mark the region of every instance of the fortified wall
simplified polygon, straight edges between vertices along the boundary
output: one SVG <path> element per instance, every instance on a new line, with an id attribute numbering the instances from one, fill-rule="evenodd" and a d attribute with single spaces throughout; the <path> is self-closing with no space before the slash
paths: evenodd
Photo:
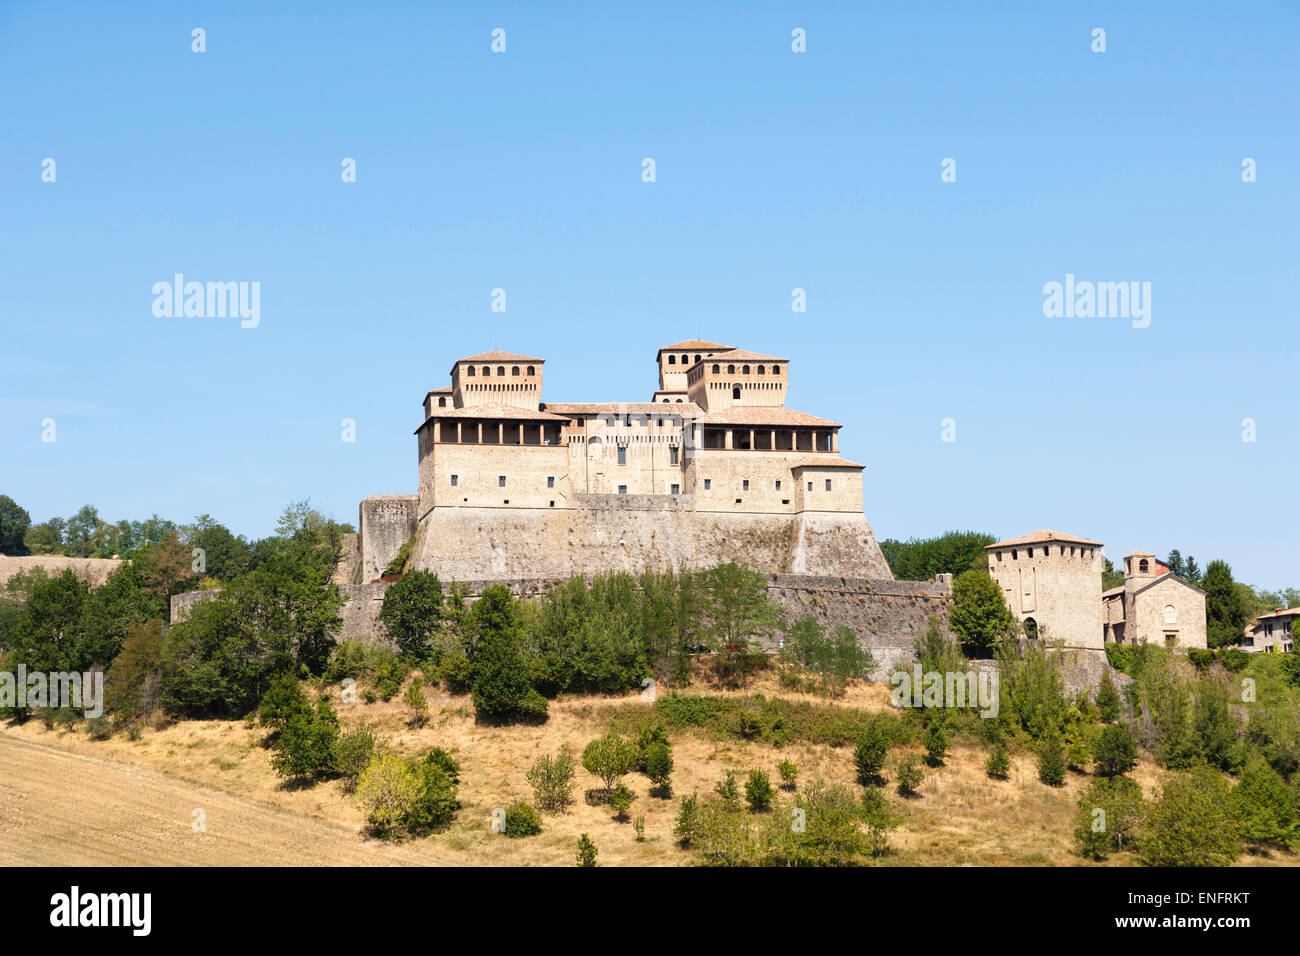
<path id="1" fill-rule="evenodd" d="M 79 558 L 54 555 L 10 556 L 0 555 L 0 586 L 18 574 L 34 570 L 41 570 L 51 577 L 56 577 L 70 569 L 78 578 L 91 586 L 100 586 L 106 583 L 108 576 L 124 563 L 124 558 Z"/>

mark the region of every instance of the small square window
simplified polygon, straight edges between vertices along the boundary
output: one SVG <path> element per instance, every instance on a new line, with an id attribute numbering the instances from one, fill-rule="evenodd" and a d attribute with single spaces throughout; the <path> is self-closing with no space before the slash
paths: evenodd
<path id="1" fill-rule="evenodd" d="M 623 495 L 627 494 L 627 485 L 618 485 L 618 494 Z"/>
<path id="2" fill-rule="evenodd" d="M 458 475 L 452 474 L 450 477 L 450 485 L 454 487 L 458 485 Z"/>
<path id="3" fill-rule="evenodd" d="M 781 490 L 781 485 L 782 483 L 780 479 L 775 480 L 775 490 Z"/>
<path id="4" fill-rule="evenodd" d="M 671 494 L 676 495 L 680 494 L 680 484 L 671 484 Z"/>
<path id="5" fill-rule="evenodd" d="M 506 476 L 502 475 L 498 478 L 499 487 L 506 487 Z"/>
<path id="6" fill-rule="evenodd" d="M 742 481 L 742 490 L 745 491 L 749 490 L 749 481 L 750 480 L 746 479 Z"/>
<path id="7" fill-rule="evenodd" d="M 547 476 L 547 488 L 553 488 L 555 481 L 554 476 Z"/>

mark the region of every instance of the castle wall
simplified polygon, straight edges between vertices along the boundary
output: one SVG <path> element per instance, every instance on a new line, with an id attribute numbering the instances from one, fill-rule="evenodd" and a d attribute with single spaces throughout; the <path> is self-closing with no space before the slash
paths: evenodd
<path id="1" fill-rule="evenodd" d="M 433 571 L 445 580 L 506 579 L 541 576 L 561 578 L 619 571 L 702 568 L 733 560 L 766 573 L 828 574 L 887 580 L 893 578 L 863 514 L 809 513 L 790 515 L 755 513 L 714 513 L 699 511 L 690 497 L 630 495 L 576 495 L 573 509 L 530 509 L 475 507 L 435 508 L 421 519 L 421 531 L 411 567 Z"/>
<path id="2" fill-rule="evenodd" d="M 7 556 L 0 554 L 0 586 L 18 574 L 38 569 L 43 571 L 50 577 L 57 577 L 67 570 L 71 570 L 74 575 L 91 586 L 103 585 L 111 573 L 126 562 L 122 558 L 80 558 L 55 555 Z"/>
<path id="3" fill-rule="evenodd" d="M 382 575 L 385 567 L 398 553 L 402 546 L 417 528 L 417 495 L 371 495 L 361 502 L 359 512 L 359 531 L 361 546 L 359 575 L 362 581 L 370 581 Z"/>

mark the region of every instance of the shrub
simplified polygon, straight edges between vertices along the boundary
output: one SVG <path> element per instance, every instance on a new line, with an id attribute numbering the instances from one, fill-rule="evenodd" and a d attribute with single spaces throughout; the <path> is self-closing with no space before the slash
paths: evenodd
<path id="1" fill-rule="evenodd" d="M 576 847 L 576 862 L 579 867 L 595 867 L 598 850 L 587 834 L 583 833 L 579 837 Z"/>
<path id="2" fill-rule="evenodd" d="M 1226 865 L 1234 860 L 1240 848 L 1238 828 L 1228 811 L 1231 803 L 1229 783 L 1216 770 L 1202 766 L 1189 772 L 1173 774 L 1165 782 L 1159 798 L 1150 809 L 1140 851 L 1142 861 L 1148 865 L 1181 867 Z"/>
<path id="3" fill-rule="evenodd" d="M 752 770 L 745 785 L 745 796 L 751 812 L 763 812 L 770 808 L 773 795 L 773 789 L 768 775 L 764 772 L 757 770 Z"/>
<path id="4" fill-rule="evenodd" d="M 1293 848 L 1300 844 L 1300 805 L 1297 801 L 1297 793 L 1287 786 L 1280 775 L 1261 757 L 1254 755 L 1247 761 L 1241 773 L 1238 785 L 1232 790 L 1231 799 L 1232 812 L 1244 840 L 1254 846 L 1270 845 L 1284 848 Z"/>
<path id="5" fill-rule="evenodd" d="M 526 779 L 533 790 L 535 805 L 544 812 L 560 813 L 572 802 L 576 769 L 576 760 L 568 746 L 564 745 L 557 756 L 542 755 L 526 773 Z"/>
<path id="6" fill-rule="evenodd" d="M 637 842 L 644 842 L 645 836 L 645 818 L 644 814 L 638 814 L 633 820 L 633 826 L 636 834 L 635 838 Z"/>
<path id="7" fill-rule="evenodd" d="M 458 651 L 448 651 L 443 656 L 438 668 L 439 678 L 450 693 L 461 694 L 468 692 L 471 688 L 471 670 L 468 658 L 462 653 Z"/>
<path id="8" fill-rule="evenodd" d="M 919 756 L 915 754 L 907 754 L 900 761 L 897 768 L 897 789 L 899 794 L 906 797 L 916 795 L 920 784 L 923 778 L 923 773 Z"/>
<path id="9" fill-rule="evenodd" d="M 348 791 L 355 790 L 361 774 L 369 764 L 375 752 L 375 738 L 368 727 L 360 727 L 339 736 L 334 746 L 334 767 L 344 780 L 344 789 Z"/>
<path id="10" fill-rule="evenodd" d="M 927 754 L 926 759 L 928 764 L 933 767 L 941 764 L 948 748 L 948 736 L 940 720 L 933 720 L 925 732 L 922 742 Z"/>
<path id="11" fill-rule="evenodd" d="M 798 774 L 798 770 L 796 764 L 788 759 L 783 759 L 778 765 L 778 773 L 781 778 L 783 787 L 788 790 L 794 790 Z"/>
<path id="12" fill-rule="evenodd" d="M 424 759 L 427 763 L 437 767 L 454 783 L 459 783 L 460 775 L 460 767 L 458 762 L 445 750 L 441 747 L 433 747 Z"/>
<path id="13" fill-rule="evenodd" d="M 648 763 L 651 749 L 657 745 L 671 746 L 667 729 L 662 722 L 657 722 L 641 730 L 637 736 L 635 744 L 637 752 L 636 770 L 648 774 Z"/>
<path id="14" fill-rule="evenodd" d="M 1142 822 L 1143 812 L 1141 788 L 1132 780 L 1121 776 L 1095 779 L 1079 800 L 1075 837 L 1077 852 L 1086 858 L 1102 860 L 1110 852 L 1135 849 L 1137 833 Z"/>
<path id="15" fill-rule="evenodd" d="M 1064 739 L 1065 757 L 1068 768 L 1085 773 L 1093 758 L 1093 753 L 1085 726 L 1077 724 L 1067 731 Z"/>
<path id="16" fill-rule="evenodd" d="M 310 705 L 303 692 L 299 681 L 293 673 L 285 672 L 275 677 L 260 704 L 258 713 L 261 723 L 265 726 L 280 729 L 292 716 L 310 713 Z"/>
<path id="17" fill-rule="evenodd" d="M 505 824 L 503 832 L 507 837 L 516 838 L 539 834 L 542 830 L 542 824 L 540 816 L 535 808 L 522 800 L 510 805 L 505 812 Z"/>
<path id="18" fill-rule="evenodd" d="M 670 793 L 670 781 L 674 764 L 672 759 L 670 746 L 666 743 L 656 742 L 651 745 L 646 758 L 645 767 L 646 774 L 661 793 Z"/>
<path id="19" fill-rule="evenodd" d="M 722 799 L 724 803 L 734 807 L 739 806 L 739 789 L 733 771 L 728 770 L 723 778 L 715 787 L 715 791 Z"/>
<path id="20" fill-rule="evenodd" d="M 387 588 L 379 615 L 380 621 L 403 655 L 417 661 L 424 661 L 430 656 L 432 635 L 439 629 L 443 610 L 443 591 L 437 575 L 427 571 L 417 570 L 406 574 Z M 408 550 L 409 540 L 402 550 Z"/>
<path id="21" fill-rule="evenodd" d="M 897 825 L 897 821 L 890 811 L 882 793 L 876 789 L 865 789 L 862 794 L 862 813 L 872 854 L 878 858 L 888 851 L 888 833 Z"/>
<path id="22" fill-rule="evenodd" d="M 674 834 L 683 848 L 690 848 L 697 834 L 699 822 L 699 808 L 697 795 L 693 794 L 682 799 L 676 823 L 674 827 Z"/>
<path id="23" fill-rule="evenodd" d="M 891 736 L 888 731 L 885 718 L 877 717 L 868 722 L 857 743 L 854 753 L 854 761 L 859 781 L 864 784 L 870 784 L 879 781 L 887 757 Z"/>
<path id="24" fill-rule="evenodd" d="M 409 684 L 403 698 L 403 702 L 411 710 L 411 725 L 418 728 L 423 726 L 428 720 L 429 706 L 424 694 L 423 682 L 418 675 Z"/>
<path id="25" fill-rule="evenodd" d="M 1250 660 L 1250 655 L 1241 649 L 1229 647 L 1221 649 L 1218 653 L 1219 659 L 1226 669 L 1235 673 L 1244 669 Z"/>
<path id="26" fill-rule="evenodd" d="M 271 760 L 272 766 L 280 776 L 288 778 L 306 778 L 318 776 L 334 768 L 334 749 L 339 735 L 339 722 L 334 710 L 325 698 L 320 698 L 314 712 L 310 710 L 293 714 L 284 724 L 274 744 L 275 752 Z"/>
<path id="27" fill-rule="evenodd" d="M 1137 754 L 1137 744 L 1127 725 L 1111 724 L 1103 728 L 1093 747 L 1093 757 L 1095 764 L 1095 773 L 1101 777 L 1113 777 L 1125 774 L 1135 766 Z"/>
<path id="28" fill-rule="evenodd" d="M 1100 720 L 1105 723 L 1113 722 L 1118 716 L 1120 711 L 1120 699 L 1108 666 L 1103 672 L 1094 701 L 1098 710 Z"/>
<path id="29" fill-rule="evenodd" d="M 627 813 L 634 799 L 632 792 L 625 784 L 619 783 L 609 794 L 609 804 L 614 811 L 617 819 L 621 821 L 626 821 Z"/>
<path id="30" fill-rule="evenodd" d="M 367 821 L 376 832 L 382 835 L 392 834 L 404 824 L 423 789 L 420 775 L 411 763 L 394 755 L 382 755 L 374 758 L 360 776 L 356 790 L 358 798 L 367 814 Z"/>
<path id="31" fill-rule="evenodd" d="M 1215 655 L 1212 650 L 1196 648 L 1190 648 L 1187 652 L 1188 660 L 1201 672 L 1205 672 L 1215 659 Z"/>
<path id="32" fill-rule="evenodd" d="M 87 731 L 90 739 L 97 741 L 107 740 L 111 737 L 113 730 L 112 724 L 108 718 L 103 716 L 98 716 L 89 719 L 87 723 Z"/>
<path id="33" fill-rule="evenodd" d="M 424 835 L 448 824 L 459 805 L 457 797 L 459 767 L 442 749 L 436 747 L 423 761 L 414 763 L 421 783 L 421 789 L 405 821 L 406 828 L 416 835 Z"/>
<path id="34" fill-rule="evenodd" d="M 1040 743 L 1038 757 L 1038 777 L 1042 783 L 1055 787 L 1061 786 L 1065 783 L 1066 761 L 1064 748 L 1060 737 L 1054 734 L 1047 737 Z"/>
<path id="35" fill-rule="evenodd" d="M 1004 780 L 1009 777 L 1010 769 L 1010 762 L 1005 746 L 1000 743 L 994 746 L 987 759 L 985 765 L 986 772 L 989 777 L 996 779 Z"/>
<path id="36" fill-rule="evenodd" d="M 601 779 L 607 794 L 612 791 L 616 783 L 635 766 L 637 755 L 635 746 L 613 731 L 604 736 L 588 743 L 582 753 L 582 765 L 589 772 Z"/>

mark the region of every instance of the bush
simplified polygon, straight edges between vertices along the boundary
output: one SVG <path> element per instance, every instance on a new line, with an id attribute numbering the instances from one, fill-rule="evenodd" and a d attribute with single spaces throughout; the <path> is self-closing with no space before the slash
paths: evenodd
<path id="1" fill-rule="evenodd" d="M 897 790 L 900 795 L 907 797 L 916 795 L 920 784 L 923 778 L 923 773 L 919 756 L 915 754 L 907 754 L 900 760 L 897 770 Z"/>
<path id="2" fill-rule="evenodd" d="M 97 741 L 101 741 L 109 739 L 112 735 L 113 729 L 112 725 L 109 719 L 103 716 L 98 716 L 89 719 L 87 723 L 87 731 L 90 739 Z"/>
<path id="3" fill-rule="evenodd" d="M 1212 664 L 1215 658 L 1215 654 L 1212 650 L 1196 648 L 1190 648 L 1187 652 L 1188 660 L 1196 667 L 1198 671 L 1203 672 Z"/>
<path id="4" fill-rule="evenodd" d="M 783 787 L 788 790 L 794 790 L 798 774 L 798 770 L 795 763 L 787 759 L 783 759 L 778 765 L 778 773 L 781 778 Z"/>
<path id="5" fill-rule="evenodd" d="M 1219 660 L 1228 671 L 1235 673 L 1241 671 L 1250 662 L 1250 655 L 1240 648 L 1222 648 L 1218 653 Z"/>
<path id="6" fill-rule="evenodd" d="M 923 737 L 922 742 L 927 754 L 926 759 L 931 768 L 941 764 L 948 748 L 948 736 L 940 720 L 932 720 Z"/>
<path id="7" fill-rule="evenodd" d="M 1095 773 L 1101 777 L 1113 777 L 1125 774 L 1135 766 L 1137 754 L 1137 747 L 1135 739 L 1127 726 L 1120 724 L 1111 724 L 1103 728 L 1093 747 L 1093 759 L 1095 763 Z"/>
<path id="8" fill-rule="evenodd" d="M 854 753 L 854 761 L 859 781 L 864 784 L 869 784 L 879 781 L 887 756 L 891 738 L 885 722 L 886 718 L 876 717 L 868 722 L 857 743 Z"/>
<path id="9" fill-rule="evenodd" d="M 985 765 L 986 772 L 989 777 L 996 779 L 1004 780 L 1009 777 L 1010 769 L 1010 762 L 1005 746 L 1000 743 L 994 746 L 987 759 Z"/>
<path id="10" fill-rule="evenodd" d="M 576 847 L 576 862 L 579 867 L 595 867 L 598 850 L 587 834 L 583 833 L 579 837 Z"/>
<path id="11" fill-rule="evenodd" d="M 259 718 L 263 726 L 280 729 L 292 716 L 310 713 L 310 705 L 303 692 L 298 678 L 290 672 L 278 674 L 273 680 L 259 707 Z"/>
<path id="12" fill-rule="evenodd" d="M 522 800 L 512 804 L 506 809 L 504 833 L 507 837 L 516 838 L 539 834 L 542 830 L 542 824 L 540 816 L 535 808 Z"/>
<path id="13" fill-rule="evenodd" d="M 1142 861 L 1148 865 L 1180 867 L 1226 865 L 1234 860 L 1241 846 L 1236 823 L 1229 814 L 1231 788 L 1218 771 L 1202 766 L 1189 772 L 1174 774 L 1167 778 L 1159 799 L 1150 809 L 1140 851 Z"/>
<path id="14" fill-rule="evenodd" d="M 457 797 L 459 767 L 441 748 L 436 748 L 422 761 L 415 764 L 421 783 L 421 790 L 405 821 L 406 828 L 416 835 L 425 835 L 448 824 L 459 805 Z"/>
<path id="15" fill-rule="evenodd" d="M 330 771 L 334 768 L 334 752 L 339 733 L 339 719 L 327 699 L 321 697 L 314 712 L 310 710 L 293 714 L 283 725 L 274 744 L 275 752 L 271 760 L 272 766 L 280 776 L 288 778 L 312 778 Z"/>
<path id="16" fill-rule="evenodd" d="M 417 570 L 406 574 L 387 588 L 379 615 L 379 620 L 402 654 L 416 661 L 424 661 L 430 657 L 432 635 L 439 629 L 443 610 L 443 591 L 437 575 L 427 571 Z"/>
<path id="17" fill-rule="evenodd" d="M 721 797 L 723 802 L 733 807 L 739 807 L 739 789 L 733 771 L 728 770 L 723 778 L 715 787 L 715 792 Z"/>
<path id="18" fill-rule="evenodd" d="M 1065 783 L 1066 763 L 1065 753 L 1060 736 L 1052 735 L 1042 741 L 1039 748 L 1038 761 L 1038 777 L 1044 784 L 1055 787 L 1061 786 Z"/>
<path id="19" fill-rule="evenodd" d="M 544 812 L 553 813 L 563 812 L 572 802 L 576 769 L 576 760 L 566 744 L 555 758 L 543 754 L 526 773 L 526 779 L 533 790 L 535 805 Z"/>
<path id="20" fill-rule="evenodd" d="M 697 835 L 699 823 L 699 808 L 697 795 L 693 794 L 689 797 L 685 797 L 681 802 L 677 819 L 673 833 L 683 848 L 689 848 Z"/>
<path id="21" fill-rule="evenodd" d="M 588 743 L 582 753 L 582 765 L 589 772 L 601 779 L 607 794 L 611 792 L 617 782 L 635 766 L 637 755 L 635 746 L 612 731 L 603 737 Z"/>
<path id="22" fill-rule="evenodd" d="M 1297 801 L 1297 793 L 1288 787 L 1280 775 L 1261 757 L 1254 755 L 1247 761 L 1241 773 L 1238 785 L 1232 790 L 1231 799 L 1232 812 L 1244 840 L 1254 846 L 1270 845 L 1286 849 L 1300 845 L 1300 805 Z"/>
<path id="23" fill-rule="evenodd" d="M 1077 822 L 1075 832 L 1076 848 L 1082 857 L 1103 860 L 1108 853 L 1135 849 L 1137 833 L 1142 822 L 1143 812 L 1141 788 L 1132 780 L 1121 776 L 1095 779 L 1079 800 Z"/>
<path id="24" fill-rule="evenodd" d="M 466 656 L 458 651 L 448 651 L 443 656 L 438 668 L 438 676 L 449 692 L 456 694 L 462 694 L 470 691 L 472 680 L 470 663 Z"/>
<path id="25" fill-rule="evenodd" d="M 617 819 L 621 821 L 626 821 L 628 811 L 633 801 L 634 797 L 629 788 L 624 783 L 619 783 L 609 794 L 609 804 L 614 811 Z"/>
<path id="26" fill-rule="evenodd" d="M 1103 672 L 1094 701 L 1098 710 L 1100 720 L 1105 723 L 1113 722 L 1120 714 L 1120 699 L 1108 666 Z"/>
<path id="27" fill-rule="evenodd" d="M 403 698 L 403 703 L 411 710 L 411 726 L 418 728 L 424 726 L 428 719 L 429 707 L 424 694 L 423 681 L 417 675 L 409 684 Z"/>
<path id="28" fill-rule="evenodd" d="M 662 793 L 670 793 L 671 774 L 674 766 L 670 747 L 667 743 L 657 742 L 651 745 L 646 757 L 645 768 L 646 774 L 658 790 Z"/>
<path id="29" fill-rule="evenodd" d="M 423 789 L 420 775 L 410 762 L 394 755 L 382 755 L 374 758 L 360 776 L 356 790 L 359 801 L 366 811 L 368 824 L 380 835 L 391 835 L 403 826 Z"/>
<path id="30" fill-rule="evenodd" d="M 354 791 L 361 775 L 369 764 L 375 752 L 375 739 L 369 728 L 361 727 L 340 735 L 334 746 L 334 768 L 344 779 L 344 790 Z"/>
<path id="31" fill-rule="evenodd" d="M 765 811 L 770 808 L 773 796 L 773 789 L 768 775 L 764 772 L 757 770 L 752 770 L 745 785 L 745 796 L 751 812 L 757 813 Z"/>

